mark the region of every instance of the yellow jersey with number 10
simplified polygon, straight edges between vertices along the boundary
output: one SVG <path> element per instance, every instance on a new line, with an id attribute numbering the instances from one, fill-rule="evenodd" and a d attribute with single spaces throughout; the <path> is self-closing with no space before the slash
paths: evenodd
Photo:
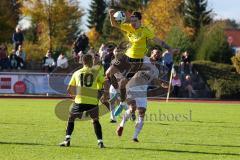
<path id="1" fill-rule="evenodd" d="M 131 44 L 131 46 L 125 53 L 128 57 L 137 59 L 144 58 L 145 54 L 147 51 L 147 39 L 151 39 L 154 38 L 154 34 L 151 30 L 144 26 L 139 27 L 141 28 L 135 29 L 133 28 L 130 23 L 124 23 L 120 25 L 120 29 L 126 32 L 127 34 L 127 36 Z"/>
<path id="2" fill-rule="evenodd" d="M 85 66 L 83 68 L 75 72 L 74 73 L 69 83 L 69 86 L 71 86 L 75 88 L 76 89 L 75 102 L 75 103 L 80 104 L 88 104 L 97 105 L 98 103 L 98 85 L 101 85 L 99 84 L 104 83 L 104 75 L 99 72 L 100 71 L 94 68 L 90 68 Z"/>

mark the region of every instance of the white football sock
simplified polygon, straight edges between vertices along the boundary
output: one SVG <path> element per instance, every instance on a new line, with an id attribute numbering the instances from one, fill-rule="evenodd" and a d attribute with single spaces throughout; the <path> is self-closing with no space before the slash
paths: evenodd
<path id="1" fill-rule="evenodd" d="M 123 116 L 121 123 L 120 122 L 120 127 L 124 127 L 124 125 L 126 122 L 130 117 L 131 113 L 130 109 L 126 110 Z"/>
<path id="2" fill-rule="evenodd" d="M 64 138 L 69 139 L 71 138 L 71 135 L 65 135 L 67 136 Z"/>
<path id="3" fill-rule="evenodd" d="M 133 138 L 136 139 L 137 139 L 137 138 L 139 134 L 142 129 L 144 122 L 144 118 L 139 116 L 138 115 L 138 119 L 135 127 L 135 130 Z"/>
<path id="4" fill-rule="evenodd" d="M 116 120 L 116 117 L 114 115 L 115 109 L 113 104 L 110 104 L 110 108 L 111 112 L 110 117 L 111 115 L 111 120 Z"/>
<path id="5" fill-rule="evenodd" d="M 126 102 L 120 102 L 120 105 L 122 105 L 126 106 L 127 105 Z"/>

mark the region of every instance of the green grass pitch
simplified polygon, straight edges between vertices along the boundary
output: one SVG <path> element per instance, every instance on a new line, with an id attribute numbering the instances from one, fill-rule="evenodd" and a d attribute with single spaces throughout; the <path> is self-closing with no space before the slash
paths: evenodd
<path id="1" fill-rule="evenodd" d="M 163 160 L 240 160 L 240 104 L 215 104 L 203 103 L 149 102 L 146 121 L 139 137 L 140 143 L 133 143 L 131 140 L 134 130 L 134 122 L 128 121 L 121 138 L 117 137 L 115 133 L 117 124 L 109 124 L 109 114 L 104 115 L 100 119 L 103 131 L 104 141 L 107 148 L 101 149 L 97 148 L 97 143 L 92 126 L 91 121 L 77 121 L 72 138 L 71 148 L 60 148 L 58 145 L 64 138 L 66 122 L 60 120 L 55 116 L 54 107 L 61 100 L 27 99 L 0 99 L 0 160 L 73 160 L 78 159 L 109 160 L 144 159 L 148 160 L 152 159 Z"/>

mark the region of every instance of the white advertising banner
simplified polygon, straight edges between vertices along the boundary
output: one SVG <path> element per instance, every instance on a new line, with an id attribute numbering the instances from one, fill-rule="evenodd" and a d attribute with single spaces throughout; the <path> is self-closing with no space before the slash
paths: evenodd
<path id="1" fill-rule="evenodd" d="M 18 74 L 10 73 L 6 73 L 2 74 L 1 72 L 0 77 L 0 94 L 51 94 L 62 95 L 66 95 L 66 87 L 70 79 L 70 75 L 53 75 L 49 76 L 49 74 L 29 74 L 31 73 L 26 74 L 16 73 Z M 63 81 L 59 81 L 60 78 Z M 53 84 L 54 81 L 54 85 L 50 85 Z M 61 88 L 60 92 L 59 88 Z M 50 83 L 48 82 L 53 81 Z"/>

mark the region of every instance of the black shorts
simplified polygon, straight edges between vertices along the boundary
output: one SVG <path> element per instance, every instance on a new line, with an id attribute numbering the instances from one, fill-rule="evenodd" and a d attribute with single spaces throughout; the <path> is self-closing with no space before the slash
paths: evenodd
<path id="1" fill-rule="evenodd" d="M 99 114 L 99 109 L 98 105 L 84 104 L 77 104 L 75 102 L 72 108 L 70 113 L 72 117 L 73 115 L 74 117 L 79 118 L 81 119 L 83 112 L 86 112 L 86 116 L 90 116 L 92 119 L 97 118 L 98 118 Z"/>
<path id="2" fill-rule="evenodd" d="M 143 64 L 143 59 L 140 59 L 130 58 L 124 54 L 121 58 L 117 59 L 114 60 L 113 64 L 123 75 L 124 76 L 128 78 L 132 78 L 136 72 L 140 70 Z"/>

